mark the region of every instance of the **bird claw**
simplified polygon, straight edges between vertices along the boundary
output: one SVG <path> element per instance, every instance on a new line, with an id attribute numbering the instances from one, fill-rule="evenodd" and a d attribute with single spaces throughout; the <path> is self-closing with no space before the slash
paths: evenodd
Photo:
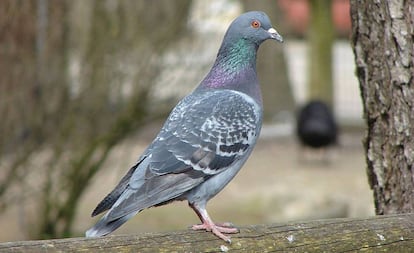
<path id="1" fill-rule="evenodd" d="M 229 222 L 225 222 L 223 223 L 216 223 L 215 225 L 219 227 L 232 228 L 234 228 L 238 230 L 233 223 Z"/>
<path id="2" fill-rule="evenodd" d="M 213 231 L 214 229 L 222 233 L 238 233 L 240 232 L 238 228 L 234 227 L 233 224 L 229 223 L 217 224 L 209 225 L 211 224 L 207 224 L 203 223 L 205 224 L 201 224 L 193 225 L 192 228 L 194 230 L 200 230 Z"/>
<path id="3" fill-rule="evenodd" d="M 202 223 L 204 224 L 199 224 L 191 226 L 193 230 L 205 230 L 212 233 L 221 239 L 229 243 L 231 243 L 230 237 L 227 236 L 222 233 L 231 234 L 236 233 L 240 232 L 238 228 L 234 227 L 232 223 L 214 224 Z"/>

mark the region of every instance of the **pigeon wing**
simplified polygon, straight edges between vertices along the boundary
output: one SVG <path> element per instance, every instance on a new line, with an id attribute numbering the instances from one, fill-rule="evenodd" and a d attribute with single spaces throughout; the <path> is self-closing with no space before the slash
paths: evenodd
<path id="1" fill-rule="evenodd" d="M 252 147 L 260 131 L 261 119 L 260 107 L 249 97 L 243 93 L 227 90 L 212 91 L 200 96 L 191 97 L 191 103 L 186 103 L 186 106 L 177 110 L 172 113 L 171 117 L 179 120 L 167 121 L 162 131 L 158 137 L 157 146 L 162 146 L 162 148 L 157 148 L 162 152 L 157 152 L 153 151 L 153 155 L 152 159 L 155 166 L 151 166 L 152 171 L 159 174 L 180 172 L 179 168 L 170 166 L 170 161 L 165 159 L 166 152 L 170 153 L 175 160 L 181 162 L 206 175 L 214 175 L 226 169 L 236 161 L 244 157 Z"/>
<path id="2" fill-rule="evenodd" d="M 106 217 L 110 220 L 114 220 L 134 212 L 150 207 L 178 199 L 184 194 L 209 178 L 232 166 L 237 161 L 249 154 L 260 132 L 261 116 L 260 106 L 252 99 L 243 93 L 227 90 L 216 90 L 198 94 L 190 95 L 181 101 L 172 112 L 159 134 L 144 154 L 146 158 L 134 172 L 130 179 L 129 184 L 123 193 L 115 203 Z"/>

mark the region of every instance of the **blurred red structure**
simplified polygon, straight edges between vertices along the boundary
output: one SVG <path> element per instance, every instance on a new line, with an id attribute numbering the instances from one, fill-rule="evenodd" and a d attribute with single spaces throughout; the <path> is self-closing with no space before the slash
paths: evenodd
<path id="1" fill-rule="evenodd" d="M 305 35 L 308 26 L 309 20 L 309 0 L 278 0 L 277 2 L 282 11 L 285 15 L 289 26 L 295 34 Z M 334 24 L 337 34 L 344 36 L 348 36 L 350 32 L 351 28 L 350 9 L 350 4 L 349 0 L 333 0 L 332 7 L 332 16 Z"/>

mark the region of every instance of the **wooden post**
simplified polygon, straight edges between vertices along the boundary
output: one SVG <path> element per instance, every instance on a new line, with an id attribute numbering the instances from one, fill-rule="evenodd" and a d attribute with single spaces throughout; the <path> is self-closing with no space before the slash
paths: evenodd
<path id="1" fill-rule="evenodd" d="M 332 110 L 334 106 L 334 98 L 332 70 L 332 49 L 334 41 L 334 28 L 332 18 L 332 1 L 328 0 L 311 0 L 310 3 L 311 18 L 310 16 L 310 25 L 308 33 L 309 48 L 308 51 L 309 56 L 308 61 L 309 73 L 308 71 L 309 79 L 308 92 L 307 97 L 309 100 L 314 99 L 318 99 L 323 101 L 328 104 Z"/>
<path id="2" fill-rule="evenodd" d="M 346 219 L 331 219 L 279 224 L 246 226 L 241 228 L 241 233 L 232 236 L 232 244 L 220 240 L 210 233 L 199 231 L 186 230 L 166 233 L 149 233 L 137 235 L 116 235 L 93 239 L 85 238 L 78 238 L 0 243 L 0 252 L 49 252 L 179 252 L 313 252 L 354 252 L 358 251 L 371 252 L 414 252 L 414 214 L 403 214 L 399 215 L 379 216 L 368 218 Z"/>

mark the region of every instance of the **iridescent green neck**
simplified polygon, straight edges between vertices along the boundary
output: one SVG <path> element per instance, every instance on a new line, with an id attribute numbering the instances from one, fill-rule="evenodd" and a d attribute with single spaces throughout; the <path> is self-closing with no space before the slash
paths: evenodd
<path id="1" fill-rule="evenodd" d="M 232 88 L 232 85 L 238 85 L 248 80 L 252 81 L 256 79 L 256 55 L 258 46 L 241 38 L 235 42 L 231 41 L 223 44 L 218 53 L 217 58 L 210 72 L 202 82 L 203 86 L 212 87 L 216 88 L 221 87 L 225 88 L 227 87 Z"/>
<path id="2" fill-rule="evenodd" d="M 256 60 L 256 53 L 257 49 L 256 45 L 246 41 L 245 39 L 239 39 L 237 42 L 230 45 L 223 45 L 220 49 L 216 61 L 215 65 L 217 65 L 227 72 L 239 71 L 247 67 L 251 67 L 255 68 Z"/>

